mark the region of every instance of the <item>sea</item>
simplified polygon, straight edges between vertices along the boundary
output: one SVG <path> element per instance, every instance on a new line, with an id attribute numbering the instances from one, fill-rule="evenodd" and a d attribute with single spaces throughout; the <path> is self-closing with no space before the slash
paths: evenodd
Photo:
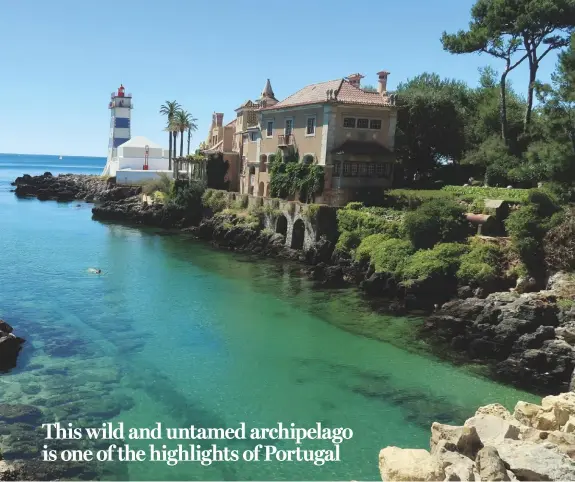
<path id="1" fill-rule="evenodd" d="M 105 158 L 7 154 L 0 154 L 0 316 L 27 340 L 15 369 L 0 375 L 0 404 L 20 405 L 41 410 L 44 422 L 96 428 L 108 422 L 125 430 L 149 428 L 239 428 L 243 423 L 247 430 L 283 427 L 349 429 L 353 436 L 339 444 L 339 460 L 319 465 L 309 461 L 287 460 L 289 450 L 334 450 L 332 440 L 305 440 L 297 445 L 293 439 L 237 440 L 125 440 L 133 448 L 149 454 L 150 448 L 172 450 L 194 444 L 203 449 L 237 450 L 240 460 L 205 464 L 195 461 L 142 460 L 110 465 L 104 476 L 106 480 L 380 480 L 377 457 L 382 447 L 429 448 L 430 426 L 435 421 L 461 425 L 481 405 L 498 402 L 512 409 L 518 400 L 537 401 L 536 396 L 487 380 L 472 367 L 458 366 L 437 359 L 425 341 L 416 336 L 420 318 L 387 316 L 374 312 L 355 289 L 324 290 L 315 288 L 296 264 L 219 251 L 183 235 L 94 221 L 89 203 L 43 201 L 16 198 L 9 183 L 22 174 L 61 173 L 101 174 Z M 37 438 L 28 444 L 4 447 L 5 459 L 41 457 L 42 441 Z M 258 444 L 274 446 L 281 460 L 245 460 Z M 27 432 L 46 433 L 31 423 L 21 426 L 25 440 Z M 102 269 L 101 276 L 90 273 L 89 268 Z"/>

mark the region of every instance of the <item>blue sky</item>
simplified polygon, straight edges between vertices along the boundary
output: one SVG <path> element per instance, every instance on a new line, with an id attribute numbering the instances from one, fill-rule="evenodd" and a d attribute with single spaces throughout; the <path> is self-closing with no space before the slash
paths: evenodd
<path id="1" fill-rule="evenodd" d="M 357 71 L 365 75 L 364 83 L 376 85 L 378 70 L 390 70 L 389 88 L 393 89 L 398 83 L 426 71 L 477 84 L 478 67 L 488 65 L 499 68 L 499 62 L 485 55 L 454 56 L 443 51 L 439 39 L 443 30 L 454 31 L 467 26 L 472 0 L 404 0 L 396 2 L 378 0 L 346 1 L 307 0 L 242 2 L 235 0 L 105 0 L 89 1 L 67 0 L 0 0 L 0 66 L 0 152 L 39 153 L 69 155 L 105 156 L 108 144 L 109 122 L 108 97 L 121 83 L 133 94 L 132 135 L 142 135 L 167 147 L 167 135 L 163 130 L 166 121 L 157 112 L 165 100 L 176 100 L 198 119 L 198 129 L 192 141 L 194 148 L 205 138 L 214 111 L 225 112 L 224 122 L 232 121 L 235 108 L 248 99 L 258 97 L 268 77 L 279 100 L 307 84 L 344 77 Z M 526 87 L 526 65 L 511 74 L 513 85 L 523 93 Z M 547 80 L 555 65 L 556 56 L 547 56 L 540 70 L 540 80 Z"/>

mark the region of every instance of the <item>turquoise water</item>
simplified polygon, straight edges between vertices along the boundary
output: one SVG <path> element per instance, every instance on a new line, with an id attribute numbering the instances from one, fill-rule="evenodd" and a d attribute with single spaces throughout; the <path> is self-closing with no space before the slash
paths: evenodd
<path id="1" fill-rule="evenodd" d="M 297 266 L 220 252 L 187 238 L 91 221 L 90 204 L 44 202 L 16 199 L 8 183 L 22 173 L 63 172 L 100 173 L 104 159 L 0 155 L 0 218 L 2 222 L 0 266 L 0 315 L 28 340 L 16 370 L 0 376 L 0 403 L 24 403 L 43 409 L 46 420 L 96 426 L 104 421 L 121 421 L 132 427 L 153 427 L 157 421 L 169 427 L 236 427 L 243 421 L 250 427 L 274 427 L 279 422 L 312 428 L 318 422 L 330 427 L 350 427 L 355 436 L 341 445 L 341 462 L 318 467 L 306 462 L 215 463 L 207 468 L 189 461 L 170 467 L 161 462 L 130 463 L 118 472 L 111 469 L 108 478 L 140 480 L 378 480 L 377 452 L 387 445 L 428 448 L 431 422 L 461 423 L 481 405 L 498 401 L 512 408 L 518 399 L 535 400 L 531 395 L 480 378 L 467 371 L 437 361 L 425 354 L 425 346 L 413 339 L 416 319 L 384 317 L 370 312 L 353 290 L 317 291 L 299 275 Z M 364 338 L 339 328 L 376 325 L 386 342 Z M 303 448 L 328 449 L 326 442 L 302 443 Z M 244 450 L 256 444 L 236 441 L 229 447 Z M 89 267 L 100 267 L 104 274 L 97 277 L 86 272 Z M 292 441 L 279 441 L 278 448 L 294 448 Z M 147 446 L 149 442 L 130 441 L 131 447 Z M 19 455 L 8 447 L 5 458 Z M 168 448 L 174 448 L 176 441 L 167 441 Z"/>

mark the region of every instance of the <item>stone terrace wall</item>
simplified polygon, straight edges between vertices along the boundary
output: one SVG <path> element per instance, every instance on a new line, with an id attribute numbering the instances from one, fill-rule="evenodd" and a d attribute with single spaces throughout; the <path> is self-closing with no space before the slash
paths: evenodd
<path id="1" fill-rule="evenodd" d="M 246 208 L 261 208 L 264 213 L 264 224 L 266 228 L 285 235 L 286 241 L 286 246 L 296 249 L 307 249 L 322 236 L 335 243 L 338 235 L 337 224 L 337 212 L 338 208 L 320 204 L 309 204 L 272 198 L 268 198 L 232 192 L 226 192 L 229 205 L 240 205 Z"/>

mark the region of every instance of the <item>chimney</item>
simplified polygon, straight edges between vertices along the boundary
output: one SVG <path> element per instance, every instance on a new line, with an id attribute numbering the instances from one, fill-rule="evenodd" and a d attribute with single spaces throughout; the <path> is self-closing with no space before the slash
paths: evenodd
<path id="1" fill-rule="evenodd" d="M 387 78 L 389 74 L 389 72 L 385 71 L 381 71 L 377 73 L 379 85 L 378 86 L 378 93 L 381 95 L 385 95 L 387 92 Z"/>
<path id="2" fill-rule="evenodd" d="M 360 87 L 361 80 L 364 76 L 358 73 L 356 73 L 350 75 L 346 78 L 352 86 L 353 86 L 359 89 Z"/>
<path id="3" fill-rule="evenodd" d="M 218 127 L 222 127 L 224 114 L 222 113 L 215 113 L 216 122 L 216 126 Z"/>

